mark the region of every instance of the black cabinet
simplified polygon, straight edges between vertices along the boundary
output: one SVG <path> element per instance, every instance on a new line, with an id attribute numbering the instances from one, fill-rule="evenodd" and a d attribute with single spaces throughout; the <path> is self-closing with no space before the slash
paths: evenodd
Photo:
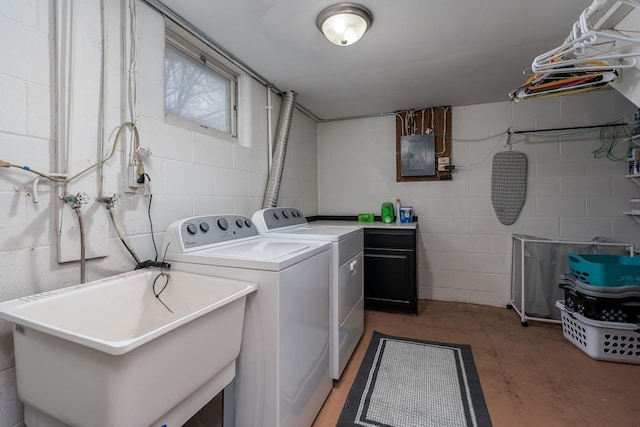
<path id="1" fill-rule="evenodd" d="M 417 241 L 415 229 L 382 228 L 364 228 L 364 290 L 365 308 L 391 310 L 399 310 L 417 314 L 418 306 L 417 283 Z"/>

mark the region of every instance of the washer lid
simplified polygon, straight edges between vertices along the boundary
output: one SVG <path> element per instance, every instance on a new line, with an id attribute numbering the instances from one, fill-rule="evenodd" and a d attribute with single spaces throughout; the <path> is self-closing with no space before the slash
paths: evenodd
<path id="1" fill-rule="evenodd" d="M 330 243 L 321 242 L 289 241 L 276 239 L 258 238 L 230 244 L 179 254 L 175 253 L 167 254 L 167 261 L 191 263 L 274 271 L 278 271 L 302 261 L 318 253 L 330 249 Z"/>

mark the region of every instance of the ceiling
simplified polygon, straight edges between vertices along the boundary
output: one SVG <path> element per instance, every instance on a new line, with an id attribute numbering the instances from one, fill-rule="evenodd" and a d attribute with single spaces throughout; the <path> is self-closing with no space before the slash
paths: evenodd
<path id="1" fill-rule="evenodd" d="M 456 106 L 508 100 L 508 93 L 524 82 L 523 70 L 530 66 L 534 57 L 555 47 L 563 41 L 581 12 L 591 4 L 590 0 L 356 0 L 373 13 L 373 25 L 361 40 L 354 45 L 343 47 L 330 44 L 316 27 L 317 14 L 335 1 L 327 0 L 160 0 L 164 5 L 204 33 L 207 37 L 282 91 L 295 90 L 298 103 L 322 120 L 372 115 L 407 109 L 447 105 Z"/>

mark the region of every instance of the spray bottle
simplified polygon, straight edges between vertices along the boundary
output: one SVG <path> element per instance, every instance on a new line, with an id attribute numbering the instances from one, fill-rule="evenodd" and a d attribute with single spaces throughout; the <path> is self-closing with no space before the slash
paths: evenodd
<path id="1" fill-rule="evenodd" d="M 401 209 L 400 199 L 396 199 L 395 206 L 395 211 L 396 223 L 400 223 L 401 221 L 401 216 L 400 218 L 401 211 L 400 207 Z"/>

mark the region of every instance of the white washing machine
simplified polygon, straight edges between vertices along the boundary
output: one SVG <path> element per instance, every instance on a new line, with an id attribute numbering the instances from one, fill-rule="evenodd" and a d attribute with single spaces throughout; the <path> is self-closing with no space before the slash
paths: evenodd
<path id="1" fill-rule="evenodd" d="M 302 241 L 320 241 L 331 242 L 332 247 L 331 288 L 330 294 L 331 300 L 331 374 L 333 379 L 339 379 L 364 331 L 363 265 L 363 232 L 360 226 L 340 226 L 320 225 L 310 224 L 298 209 L 278 207 L 259 210 L 252 217 L 254 223 L 263 236 L 288 240 L 294 239 Z"/>
<path id="2" fill-rule="evenodd" d="M 162 248 L 172 269 L 248 281 L 257 283 L 257 291 L 247 298 L 244 327 L 235 383 L 234 410 L 235 427 L 310 427 L 331 389 L 329 338 L 329 294 L 331 245 L 326 242 L 306 242 L 262 237 L 250 219 L 237 215 L 212 215 L 184 219 L 171 224 L 167 230 Z"/>

